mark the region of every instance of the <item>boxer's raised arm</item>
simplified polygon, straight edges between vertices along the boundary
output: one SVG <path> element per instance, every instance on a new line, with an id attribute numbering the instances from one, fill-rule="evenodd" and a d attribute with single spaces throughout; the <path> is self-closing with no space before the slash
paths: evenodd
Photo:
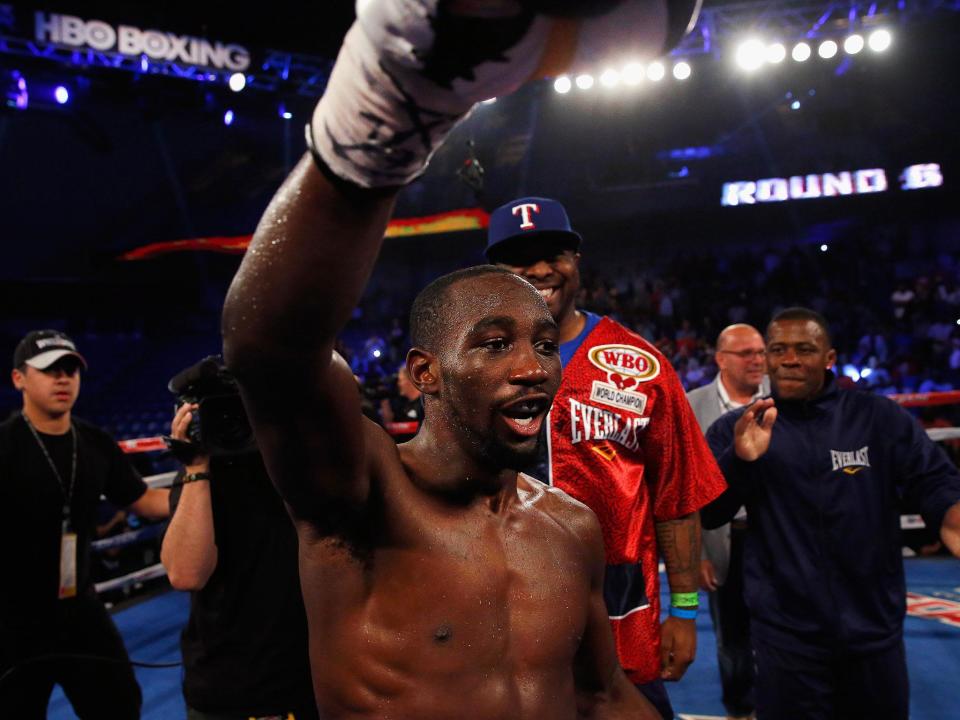
<path id="1" fill-rule="evenodd" d="M 223 318 L 224 356 L 231 371 L 240 380 L 245 404 L 271 477 L 296 515 L 309 520 L 328 500 L 363 503 L 367 492 L 364 433 L 358 389 L 347 364 L 333 352 L 335 337 L 348 320 L 363 291 L 376 258 L 392 208 L 395 190 L 343 190 L 330 183 L 306 154 L 275 195 L 261 221 L 227 296 Z"/>
<path id="2" fill-rule="evenodd" d="M 296 513 L 308 517 L 322 498 L 361 501 L 366 497 L 364 433 L 372 432 L 361 420 L 357 390 L 344 364 L 333 356 L 333 339 L 349 317 L 369 277 L 392 207 L 395 189 L 416 179 L 450 130 L 479 100 L 509 94 L 530 78 L 574 70 L 578 62 L 595 64 L 626 52 L 655 53 L 681 36 L 698 4 L 687 0 L 610 2 L 601 13 L 585 13 L 570 23 L 568 3 L 443 2 L 424 0 L 358 3 L 357 20 L 347 33 L 325 91 L 309 124 L 313 147 L 331 172 L 354 189 L 330 183 L 308 156 L 302 160 L 272 200 L 230 290 L 223 317 L 224 353 L 229 368 L 237 377 L 271 477 Z M 560 18 L 537 14 L 554 11 Z"/>

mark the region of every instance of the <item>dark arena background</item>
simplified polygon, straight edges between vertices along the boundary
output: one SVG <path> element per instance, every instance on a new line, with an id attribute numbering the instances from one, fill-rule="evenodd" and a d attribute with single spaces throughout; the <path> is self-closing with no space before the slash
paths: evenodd
<path id="1" fill-rule="evenodd" d="M 716 373 L 713 342 L 721 328 L 739 320 L 763 328 L 774 311 L 794 304 L 814 307 L 831 321 L 843 382 L 900 399 L 958 456 L 960 384 L 960 100 L 960 3 L 955 0 L 707 0 L 695 30 L 667 58 L 543 80 L 479 105 L 435 156 L 426 175 L 403 191 L 373 281 L 340 342 L 375 416 L 380 400 L 396 393 L 396 371 L 407 350 L 407 312 L 417 289 L 444 272 L 481 261 L 488 212 L 514 197 L 534 195 L 560 199 L 584 238 L 582 307 L 612 315 L 659 346 L 689 389 L 708 383 Z M 308 4 L 266 3 L 258 11 L 229 3 L 58 2 L 0 6 L 0 304 L 0 343 L 6 378 L 15 343 L 31 328 L 57 328 L 69 333 L 89 362 L 76 413 L 111 431 L 151 483 L 169 484 L 174 466 L 158 436 L 169 433 L 174 399 L 166 385 L 175 372 L 220 349 L 219 320 L 225 293 L 251 233 L 278 185 L 304 152 L 303 132 L 353 14 L 353 4 L 338 0 Z M 914 514 L 902 518 L 910 595 L 906 630 L 911 679 L 911 717 L 921 720 L 956 718 L 960 669 L 960 568 Z M 188 599 L 169 588 L 157 555 L 163 527 L 128 514 L 103 532 L 95 563 L 99 592 L 110 603 L 133 660 L 176 663 Z M 670 695 L 683 717 L 723 717 L 712 628 L 702 612 L 697 663 Z M 183 718 L 179 668 L 137 670 L 144 693 L 144 718 Z M 20 410 L 20 395 L 6 382 L 0 390 L 0 416 Z M 48 717 L 74 717 L 63 695 L 55 691 Z M 131 28 L 123 47 L 108 36 L 122 24 Z M 177 50 L 177 40 L 187 36 L 205 46 Z"/>

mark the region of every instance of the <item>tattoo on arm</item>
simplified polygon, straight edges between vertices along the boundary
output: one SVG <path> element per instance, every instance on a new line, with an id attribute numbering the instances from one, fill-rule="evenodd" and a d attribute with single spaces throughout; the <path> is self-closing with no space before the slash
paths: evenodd
<path id="1" fill-rule="evenodd" d="M 655 523 L 658 549 L 664 562 L 671 592 L 696 592 L 698 588 L 698 579 L 700 554 L 699 514 L 695 512 L 682 518 Z"/>

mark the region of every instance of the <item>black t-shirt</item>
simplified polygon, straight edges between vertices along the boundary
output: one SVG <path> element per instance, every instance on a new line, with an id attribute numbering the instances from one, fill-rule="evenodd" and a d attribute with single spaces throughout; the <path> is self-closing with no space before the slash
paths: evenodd
<path id="1" fill-rule="evenodd" d="M 64 490 L 21 415 L 17 415 L 0 424 L 0 582 L 0 634 L 26 632 L 31 625 L 44 622 L 56 609 L 58 601 L 60 547 Z M 91 591 L 90 568 L 90 543 L 94 536 L 97 507 L 102 494 L 117 506 L 127 506 L 141 497 L 146 490 L 146 485 L 109 434 L 82 420 L 74 417 L 73 424 L 77 432 L 77 471 L 70 504 L 70 526 L 77 535 L 77 594 Z M 65 485 L 70 483 L 72 459 L 72 433 L 58 436 L 38 433 L 55 464 Z"/>
<path id="2" fill-rule="evenodd" d="M 316 711 L 309 664 L 306 620 L 299 580 L 297 535 L 294 527 L 257 454 L 234 458 L 213 458 L 210 484 L 218 565 L 202 590 L 192 593 L 190 617 L 181 639 L 184 668 L 184 696 L 189 706 L 202 712 L 262 715 L 298 710 L 297 718 L 310 716 Z M 171 493 L 171 510 L 175 509 L 181 489 L 178 485 Z"/>

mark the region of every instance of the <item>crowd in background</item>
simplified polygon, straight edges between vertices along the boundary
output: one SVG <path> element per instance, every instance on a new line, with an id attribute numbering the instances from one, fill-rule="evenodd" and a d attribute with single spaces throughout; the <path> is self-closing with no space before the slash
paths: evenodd
<path id="1" fill-rule="evenodd" d="M 796 304 L 812 307 L 829 318 L 838 355 L 838 372 L 843 380 L 883 394 L 960 389 L 960 263 L 950 229 L 881 226 L 843 236 L 793 245 L 744 243 L 739 246 L 675 244 L 634 249 L 621 261 L 614 260 L 592 241 L 588 261 L 582 264 L 582 287 L 577 306 L 614 317 L 656 345 L 672 363 L 687 390 L 709 383 L 716 374 L 714 342 L 722 327 L 744 321 L 762 329 L 775 311 Z M 169 425 L 172 398 L 165 386 L 173 373 L 202 356 L 219 352 L 217 332 L 178 334 L 175 341 L 157 329 L 141 328 L 134 332 L 114 333 L 68 321 L 65 328 L 85 349 L 99 371 L 86 377 L 78 412 L 122 438 L 158 435 Z M 453 267 L 429 267 L 429 258 L 422 257 L 405 271 L 376 275 L 337 348 L 349 360 L 363 388 L 372 416 L 378 415 L 383 398 L 397 398 L 396 375 L 409 347 L 406 313 L 417 288 Z M 9 384 L 0 390 L 0 415 L 18 407 L 19 397 Z M 53 320 L 36 322 L 37 326 L 58 326 Z"/>
<path id="2" fill-rule="evenodd" d="M 960 261 L 950 251 L 940 251 L 933 242 L 881 230 L 871 237 L 837 243 L 808 244 L 784 248 L 700 251 L 673 255 L 654 263 L 639 262 L 625 266 L 594 265 L 584 271 L 577 306 L 614 317 L 657 346 L 673 364 L 687 390 L 709 383 L 716 373 L 714 340 L 722 327 L 744 321 L 762 329 L 775 311 L 797 303 L 816 309 L 830 320 L 838 356 L 838 373 L 858 385 L 883 394 L 948 390 L 960 387 Z M 383 329 L 341 345 L 357 374 L 368 387 L 381 385 L 403 360 L 408 343 L 401 316 L 382 317 L 383 308 L 407 308 L 406 297 L 385 303 L 382 294 L 366 306 L 366 323 Z"/>
<path id="3" fill-rule="evenodd" d="M 763 329 L 772 315 L 786 306 L 803 303 L 829 319 L 838 356 L 837 372 L 843 383 L 883 394 L 960 390 L 960 254 L 950 251 L 950 243 L 913 233 L 882 229 L 867 237 L 784 246 L 753 247 L 673 248 L 617 264 L 600 258 L 582 266 L 582 285 L 576 306 L 615 318 L 658 347 L 671 362 L 687 390 L 709 383 L 716 376 L 715 341 L 721 329 L 741 321 Z M 171 375 L 196 357 L 217 352 L 219 338 L 214 334 L 181 335 L 176 343 L 148 331 L 113 333 L 80 330 L 77 335 L 95 371 L 83 379 L 86 397 L 79 414 L 107 428 L 117 439 L 168 434 L 173 400 L 166 383 Z M 390 279 L 372 286 L 337 347 L 354 368 L 367 417 L 384 424 L 399 442 L 410 438 L 423 413 L 417 394 L 398 379 L 409 344 L 406 314 L 412 300 L 402 283 Z M 157 562 L 159 538 L 153 537 L 138 544 L 107 548 L 96 554 L 91 573 L 95 583 L 118 577 Z M 122 509 L 104 504 L 97 519 L 96 538 L 104 539 L 141 528 L 145 521 Z M 914 412 L 926 427 L 960 426 L 959 404 L 925 408 Z M 102 597 L 109 604 L 164 587 L 162 578 L 108 590 Z M 920 554 L 943 552 L 931 531 L 914 530 L 904 534 L 904 544 Z M 162 452 L 130 456 L 144 476 L 171 469 L 173 461 Z M 14 409 L 20 396 L 7 387 L 0 395 L 0 416 Z M 960 440 L 942 443 L 954 462 L 960 462 Z"/>

